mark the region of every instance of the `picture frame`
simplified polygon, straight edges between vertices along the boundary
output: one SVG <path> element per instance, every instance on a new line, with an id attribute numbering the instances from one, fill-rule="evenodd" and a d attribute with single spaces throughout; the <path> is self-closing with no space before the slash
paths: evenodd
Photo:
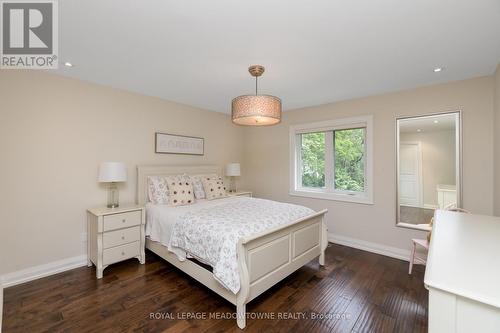
<path id="1" fill-rule="evenodd" d="M 197 155 L 201 156 L 204 155 L 204 138 L 189 136 L 179 135 L 166 133 L 156 132 L 155 135 L 155 153 L 160 154 L 170 154 L 193 155 Z"/>

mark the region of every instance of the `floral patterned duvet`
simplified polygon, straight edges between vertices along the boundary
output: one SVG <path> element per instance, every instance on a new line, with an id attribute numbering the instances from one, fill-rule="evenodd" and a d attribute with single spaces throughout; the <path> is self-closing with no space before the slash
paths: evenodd
<path id="1" fill-rule="evenodd" d="M 261 199 L 242 197 L 235 197 L 221 200 L 220 204 L 214 206 L 191 211 L 179 216 L 174 225 L 168 246 L 169 250 L 176 253 L 180 260 L 185 260 L 186 256 L 179 253 L 186 253 L 213 267 L 214 277 L 226 288 L 236 294 L 240 288 L 240 283 L 237 259 L 237 245 L 240 238 L 264 231 L 282 225 L 290 223 L 296 220 L 314 213 L 311 209 L 301 206 Z"/>

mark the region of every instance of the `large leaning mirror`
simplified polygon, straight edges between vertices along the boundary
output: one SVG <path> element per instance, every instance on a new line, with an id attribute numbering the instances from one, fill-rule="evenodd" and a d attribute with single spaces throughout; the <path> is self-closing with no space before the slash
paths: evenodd
<path id="1" fill-rule="evenodd" d="M 397 226 L 423 230 L 430 230 L 429 223 L 436 209 L 446 209 L 454 207 L 461 207 L 461 122 L 460 111 L 420 116 L 396 118 L 397 190 Z"/>

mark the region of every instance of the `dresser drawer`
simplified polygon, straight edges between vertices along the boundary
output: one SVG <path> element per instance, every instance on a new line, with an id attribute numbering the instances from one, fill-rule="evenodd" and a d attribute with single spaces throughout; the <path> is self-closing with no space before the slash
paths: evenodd
<path id="1" fill-rule="evenodd" d="M 140 240 L 140 226 L 134 226 L 136 227 L 127 228 L 113 231 L 105 232 L 103 235 L 103 248 L 107 249 L 108 248 L 117 246 Z"/>
<path id="2" fill-rule="evenodd" d="M 122 213 L 111 215 L 104 216 L 104 231 L 108 231 L 123 228 L 139 225 L 141 224 L 142 215 L 142 211 L 137 211 Z"/>
<path id="3" fill-rule="evenodd" d="M 103 265 L 108 265 L 120 261 L 138 256 L 140 253 L 140 242 L 135 242 L 119 246 L 113 248 L 105 249 L 103 252 Z"/>

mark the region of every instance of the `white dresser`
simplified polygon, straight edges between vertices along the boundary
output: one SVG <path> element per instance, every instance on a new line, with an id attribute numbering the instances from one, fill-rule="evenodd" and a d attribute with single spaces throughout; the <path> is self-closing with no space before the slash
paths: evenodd
<path id="1" fill-rule="evenodd" d="M 494 217 L 460 213 L 438 210 L 436 212 L 426 269 L 424 282 L 429 291 L 429 333 L 446 333 L 450 332 L 465 333 L 471 332 L 484 333 L 500 333 L 500 218 Z"/>
<path id="2" fill-rule="evenodd" d="M 125 206 L 127 207 L 109 208 L 96 208 L 87 210 L 88 222 L 88 266 L 92 266 L 92 262 L 96 267 L 96 276 L 98 279 L 102 278 L 104 269 L 109 265 L 126 259 L 135 258 L 139 259 L 141 264 L 145 264 L 145 210 L 143 206 Z"/>
<path id="3" fill-rule="evenodd" d="M 437 193 L 438 205 L 439 209 L 444 209 L 448 206 L 457 203 L 457 194 L 456 185 L 449 185 L 439 184 L 436 188 Z"/>

